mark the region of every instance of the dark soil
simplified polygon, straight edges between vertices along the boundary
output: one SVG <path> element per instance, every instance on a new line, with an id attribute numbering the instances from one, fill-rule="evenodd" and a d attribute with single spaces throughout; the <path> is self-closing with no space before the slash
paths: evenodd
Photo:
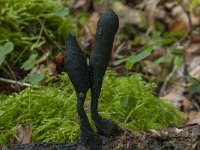
<path id="1" fill-rule="evenodd" d="M 200 150 L 200 125 L 196 124 L 191 124 L 193 125 L 189 125 L 181 127 L 170 127 L 165 129 L 151 130 L 147 132 L 136 132 L 128 130 L 124 130 L 124 132 L 117 136 L 103 139 L 103 143 L 100 149 L 103 150 Z M 86 148 L 82 147 L 76 143 L 45 143 L 47 144 L 41 143 L 30 143 L 32 144 L 18 145 L 13 145 L 9 147 L 5 147 L 2 149 L 7 150 L 86 150 Z"/>

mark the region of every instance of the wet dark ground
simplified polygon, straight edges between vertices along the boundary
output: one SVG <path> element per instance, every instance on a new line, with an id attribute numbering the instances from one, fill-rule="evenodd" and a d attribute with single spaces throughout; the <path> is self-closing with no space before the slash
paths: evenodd
<path id="1" fill-rule="evenodd" d="M 157 129 L 159 130 L 154 129 L 147 132 L 136 132 L 128 130 L 125 130 L 120 134 L 114 137 L 106 138 L 103 139 L 103 143 L 100 148 L 102 150 L 200 150 L 200 125 L 196 124 L 191 124 L 193 125 L 189 125 L 181 127 L 171 127 L 164 129 Z M 33 143 L 22 145 L 13 145 L 9 147 L 5 147 L 1 149 L 5 150 L 84 150 L 88 149 L 81 146 L 77 143 L 76 142 L 72 143 Z"/>

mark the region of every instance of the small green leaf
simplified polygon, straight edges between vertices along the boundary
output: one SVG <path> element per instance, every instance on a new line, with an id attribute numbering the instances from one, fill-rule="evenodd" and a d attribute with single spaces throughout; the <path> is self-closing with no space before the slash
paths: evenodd
<path id="1" fill-rule="evenodd" d="M 132 67 L 134 64 L 135 63 L 142 60 L 143 59 L 150 55 L 152 50 L 153 50 L 153 45 L 150 45 L 146 46 L 140 49 L 143 50 L 142 52 L 136 55 L 132 55 L 128 57 L 124 58 L 118 60 L 113 63 L 114 65 L 118 65 L 123 63 L 127 61 L 133 62 L 132 63 Z M 126 65 L 130 66 L 130 62 L 129 64 Z"/>
<path id="2" fill-rule="evenodd" d="M 190 7 L 190 11 L 193 11 L 191 10 L 198 6 L 200 5 L 200 0 L 192 0 L 191 3 Z"/>
<path id="3" fill-rule="evenodd" d="M 56 11 L 56 15 L 61 16 L 59 17 L 64 17 L 68 15 L 69 13 L 69 8 L 65 7 L 61 9 L 57 12 Z"/>
<path id="4" fill-rule="evenodd" d="M 143 51 L 152 51 L 154 47 L 153 45 L 148 45 L 142 48 L 140 49 Z"/>
<path id="5" fill-rule="evenodd" d="M 168 63 L 171 59 L 167 56 L 163 56 L 159 58 L 150 64 L 151 67 L 154 68 L 158 65 L 164 63 Z"/>
<path id="6" fill-rule="evenodd" d="M 7 42 L 4 46 L 0 46 L 0 64 L 1 66 L 3 62 L 4 62 L 6 54 L 9 54 L 14 48 L 14 46 L 12 42 Z"/>
<path id="7" fill-rule="evenodd" d="M 176 37 L 180 37 L 184 35 L 185 33 L 186 32 L 179 31 L 173 32 L 175 31 L 171 32 L 165 32 L 164 34 L 164 38 Z"/>
<path id="8" fill-rule="evenodd" d="M 133 63 L 132 62 L 128 60 L 129 61 L 126 61 L 125 67 L 127 70 L 131 70 L 133 66 Z"/>
<path id="9" fill-rule="evenodd" d="M 178 68 L 179 67 L 180 67 L 183 61 L 183 60 L 182 56 L 176 55 L 173 62 L 173 68 L 171 74 L 170 72 L 170 76 L 174 74 Z"/>
<path id="10" fill-rule="evenodd" d="M 187 76 L 186 79 L 188 83 L 193 84 L 200 84 L 200 81 L 190 76 Z"/>
<path id="11" fill-rule="evenodd" d="M 125 108 L 132 108 L 136 107 L 137 102 L 135 98 L 131 96 L 123 96 L 120 101 L 120 105 Z"/>
<path id="12" fill-rule="evenodd" d="M 27 61 L 25 61 L 23 65 L 20 67 L 25 70 L 29 70 L 32 69 L 36 62 L 36 59 L 38 55 L 36 54 L 32 54 Z"/>
<path id="13" fill-rule="evenodd" d="M 174 59 L 174 64 L 173 62 L 174 66 L 174 67 L 178 67 L 181 66 L 181 65 L 183 61 L 183 60 L 182 56 L 176 56 Z"/>
<path id="14" fill-rule="evenodd" d="M 11 52 L 14 48 L 14 44 L 11 42 L 7 42 L 3 47 L 3 54 L 5 55 Z"/>
<path id="15" fill-rule="evenodd" d="M 200 93 L 200 81 L 190 76 L 187 76 L 186 80 L 187 80 L 190 86 L 187 88 L 187 91 L 191 93 Z"/>
<path id="16" fill-rule="evenodd" d="M 177 39 L 173 37 L 169 38 L 166 38 L 159 41 L 158 42 L 157 44 L 161 46 L 163 45 L 167 45 L 172 43 L 176 41 Z"/>
<path id="17" fill-rule="evenodd" d="M 140 39 L 141 41 L 140 36 L 136 36 L 133 41 L 133 45 L 134 43 L 135 45 L 139 43 L 140 43 Z"/>
<path id="18" fill-rule="evenodd" d="M 166 29 L 165 28 L 164 24 L 159 21 L 156 22 L 156 29 L 157 27 L 158 31 L 162 32 Z"/>
<path id="19" fill-rule="evenodd" d="M 188 87 L 187 91 L 191 93 L 200 93 L 200 84 L 192 84 L 192 85 Z"/>
<path id="20" fill-rule="evenodd" d="M 114 65 L 118 65 L 123 63 L 127 61 L 127 60 L 131 58 L 129 57 L 125 57 L 127 58 L 123 58 L 118 60 L 113 63 Z"/>
<path id="21" fill-rule="evenodd" d="M 65 8 L 67 7 L 63 8 L 62 8 L 56 12 L 45 14 L 40 15 L 46 17 L 48 18 L 51 17 L 64 17 L 68 15 L 69 13 L 69 8 Z"/>
<path id="22" fill-rule="evenodd" d="M 3 46 L 0 46 L 0 52 L 2 55 L 3 51 Z"/>
<path id="23" fill-rule="evenodd" d="M 34 43 L 31 47 L 30 50 L 33 50 L 41 47 L 45 42 L 46 41 L 42 41 L 38 43 Z"/>
<path id="24" fill-rule="evenodd" d="M 22 35 L 21 40 L 26 41 L 31 41 L 34 42 L 32 41 L 37 40 L 42 37 L 38 36 L 33 36 L 29 37 L 23 36 Z"/>
<path id="25" fill-rule="evenodd" d="M 140 53 L 134 56 L 130 61 L 134 64 L 144 59 L 150 55 L 151 54 L 151 50 L 147 50 L 143 51 Z"/>
<path id="26" fill-rule="evenodd" d="M 178 55 L 182 55 L 184 50 L 185 49 L 181 46 L 177 46 L 179 47 L 174 48 L 172 51 L 173 54 Z"/>
<path id="27" fill-rule="evenodd" d="M 1 54 L 3 55 L 0 55 L 0 66 L 1 66 L 5 59 L 5 55 Z"/>
<path id="28" fill-rule="evenodd" d="M 37 83 L 43 80 L 45 76 L 45 73 L 44 72 L 40 72 L 42 73 L 32 74 L 28 75 L 25 79 L 25 81 L 29 82 L 33 84 Z"/>
<path id="29" fill-rule="evenodd" d="M 0 116 L 2 116 L 5 112 L 1 110 L 0 111 Z"/>

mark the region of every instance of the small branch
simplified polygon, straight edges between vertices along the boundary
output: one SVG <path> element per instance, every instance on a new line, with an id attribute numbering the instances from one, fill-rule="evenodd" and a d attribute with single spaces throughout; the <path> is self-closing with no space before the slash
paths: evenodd
<path id="1" fill-rule="evenodd" d="M 18 61 L 20 60 L 23 55 L 30 47 L 30 45 L 29 45 L 27 46 L 23 49 L 23 50 L 18 56 L 14 62 L 12 63 L 11 67 L 13 68 Z"/>
<path id="2" fill-rule="evenodd" d="M 8 79 L 2 78 L 0 76 L 0 81 L 3 82 L 12 84 L 16 84 L 22 86 L 30 87 L 31 85 L 31 84 L 18 81 Z"/>
<path id="3" fill-rule="evenodd" d="M 47 37 L 50 41 L 51 43 L 52 41 L 53 45 L 55 45 L 58 50 L 62 50 L 61 46 L 56 42 L 52 39 L 48 32 L 48 31 L 45 26 L 43 22 L 38 18 L 40 17 L 38 17 L 36 18 L 39 23 L 40 24 L 42 29 L 43 29 L 43 31 Z"/>
<path id="4" fill-rule="evenodd" d="M 168 84 L 168 83 L 173 76 L 176 72 L 176 71 L 178 68 L 179 67 L 175 67 L 175 69 L 173 69 L 171 73 L 166 77 L 166 79 L 163 84 L 160 91 L 159 92 L 159 97 L 162 96 L 163 96 L 165 90 Z"/>

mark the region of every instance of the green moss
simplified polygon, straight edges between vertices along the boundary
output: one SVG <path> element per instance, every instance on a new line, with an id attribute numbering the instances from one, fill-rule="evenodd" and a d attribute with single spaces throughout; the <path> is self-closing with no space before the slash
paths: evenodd
<path id="1" fill-rule="evenodd" d="M 6 99 L 7 98 L 7 94 L 6 96 L 5 94 L 0 92 L 0 101 L 2 101 Z"/>
<path id="2" fill-rule="evenodd" d="M 151 83 L 145 83 L 139 75 L 133 75 L 135 76 L 123 77 L 105 76 L 104 86 L 102 90 L 102 96 L 101 101 L 100 108 L 103 108 L 102 114 L 105 114 L 107 118 L 111 118 L 120 124 L 121 127 L 128 128 L 136 130 L 147 130 L 153 128 L 161 128 L 165 127 L 170 124 L 179 125 L 183 123 L 184 121 L 182 113 L 176 110 L 172 105 L 165 101 L 159 99 L 152 93 L 152 89 L 156 86 Z M 124 98 L 128 97 L 132 97 L 127 99 L 129 101 L 127 105 L 122 105 Z"/>
<path id="3" fill-rule="evenodd" d="M 0 110 L 5 112 L 0 117 L 0 144 L 5 144 L 8 139 L 8 137 L 14 134 L 16 126 L 21 123 L 30 123 L 33 128 L 33 142 L 40 141 L 46 142 L 55 141 L 73 141 L 79 136 L 79 126 L 76 120 L 76 97 L 72 86 L 66 74 L 59 77 L 62 81 L 47 86 L 43 86 L 37 89 L 31 88 L 27 88 L 19 94 L 15 94 L 0 102 Z M 121 127 L 136 130 L 148 130 L 154 128 L 160 128 L 165 127 L 170 124 L 181 125 L 184 121 L 182 114 L 168 103 L 158 99 L 152 94 L 151 89 L 155 86 L 152 84 L 148 84 L 143 81 L 139 75 L 137 75 L 126 77 L 117 77 L 112 73 L 108 72 L 104 79 L 104 83 L 100 99 L 99 109 L 100 113 L 103 117 L 109 118 L 117 122 Z M 90 98 L 88 93 L 87 102 L 88 103 Z"/>
<path id="4" fill-rule="evenodd" d="M 64 40 L 67 32 L 77 33 L 78 29 L 76 25 L 78 21 L 74 16 L 70 15 L 70 11 L 68 7 L 64 5 L 61 1 L 51 0 L 45 1 L 47 0 L 0 0 L 0 25 L 1 23 L 0 32 L 0 43 L 1 45 L 8 41 L 13 42 L 15 46 L 15 50 L 11 53 L 13 54 L 6 60 L 10 60 L 10 65 L 20 69 L 22 63 L 29 58 L 31 54 L 36 53 L 42 56 L 41 49 L 43 44 L 47 43 L 51 46 L 54 51 L 53 52 L 57 54 L 58 50 L 62 50 L 62 46 L 64 45 Z M 79 32 L 81 31 L 79 28 Z"/>

